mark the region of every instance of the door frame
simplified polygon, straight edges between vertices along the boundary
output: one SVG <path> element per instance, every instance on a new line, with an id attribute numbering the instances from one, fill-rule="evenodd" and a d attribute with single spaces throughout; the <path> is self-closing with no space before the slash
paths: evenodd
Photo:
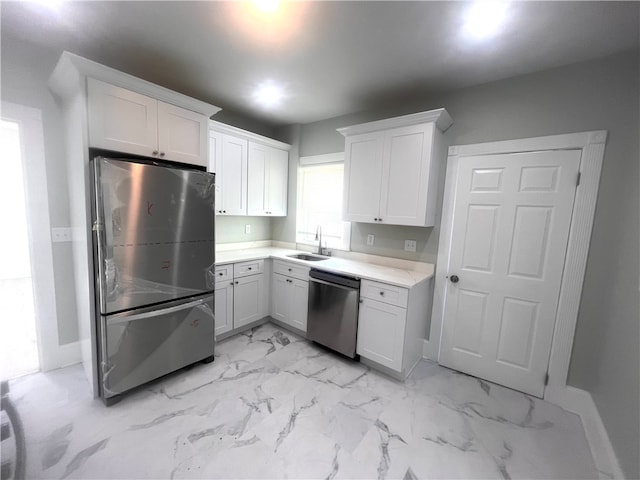
<path id="1" fill-rule="evenodd" d="M 59 342 L 52 246 L 50 223 L 42 115 L 39 109 L 2 101 L 2 118 L 18 123 L 20 127 L 20 138 L 24 178 L 24 186 L 33 290 L 34 309 L 40 369 L 46 371 L 74 362 L 75 357 L 70 363 L 62 351 Z"/>
<path id="2" fill-rule="evenodd" d="M 449 146 L 440 232 L 430 336 L 425 349 L 427 358 L 438 361 L 439 356 L 446 294 L 448 284 L 446 277 L 448 272 L 459 160 L 464 157 L 483 155 L 521 153 L 573 149 L 582 149 L 579 171 L 580 175 L 576 193 L 561 283 L 550 354 L 548 370 L 549 379 L 544 391 L 544 399 L 556 403 L 561 400 L 566 384 L 591 236 L 607 133 L 603 130 L 456 146 Z"/>

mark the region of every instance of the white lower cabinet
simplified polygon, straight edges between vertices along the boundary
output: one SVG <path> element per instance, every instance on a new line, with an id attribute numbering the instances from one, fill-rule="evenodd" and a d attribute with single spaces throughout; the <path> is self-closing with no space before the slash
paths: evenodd
<path id="1" fill-rule="evenodd" d="M 216 336 L 230 331 L 233 329 L 233 308 L 234 290 L 232 282 L 225 282 L 223 283 L 216 284 L 215 293 L 215 332 Z"/>
<path id="2" fill-rule="evenodd" d="M 274 260 L 273 266 L 272 285 L 272 302 L 271 317 L 304 332 L 307 330 L 308 303 L 308 292 L 309 286 L 308 281 L 310 268 L 280 260 Z"/>
<path id="3" fill-rule="evenodd" d="M 427 280 L 414 286 L 410 289 L 368 280 L 361 280 L 361 301 L 359 311 L 357 347 L 356 351 L 361 357 L 387 369 L 389 373 L 404 380 L 422 357 L 422 351 L 427 329 L 428 314 L 431 307 L 431 281 Z"/>
<path id="4" fill-rule="evenodd" d="M 234 298 L 233 302 L 234 314 L 233 316 L 234 328 L 238 328 L 249 324 L 260 319 L 265 316 L 264 306 L 265 280 L 263 273 L 240 278 L 234 281 Z"/>
<path id="5" fill-rule="evenodd" d="M 272 287 L 272 317 L 278 320 L 302 331 L 306 332 L 307 326 L 308 290 L 309 286 L 308 282 L 280 274 L 274 273 Z"/>
<path id="6" fill-rule="evenodd" d="M 232 265 L 223 265 L 216 267 L 215 308 L 215 332 L 217 336 L 245 326 L 263 318 L 268 315 L 267 294 L 267 280 L 264 270 L 264 260 L 237 263 Z"/>
<path id="7" fill-rule="evenodd" d="M 357 344 L 357 353 L 363 357 L 368 358 L 384 366 L 398 371 L 402 370 L 402 362 L 406 320 L 406 309 L 367 298 L 362 298 L 359 311 L 358 335 Z"/>

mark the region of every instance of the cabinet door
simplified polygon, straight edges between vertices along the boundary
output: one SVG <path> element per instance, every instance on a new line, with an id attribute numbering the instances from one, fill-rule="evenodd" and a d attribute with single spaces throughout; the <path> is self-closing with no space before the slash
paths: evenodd
<path id="1" fill-rule="evenodd" d="M 90 78 L 87 79 L 88 95 L 89 145 L 93 147 L 146 156 L 153 156 L 158 149 L 158 137 L 157 114 L 158 104 L 156 100 L 146 96 Z"/>
<path id="2" fill-rule="evenodd" d="M 209 148 L 208 171 L 212 173 L 216 173 L 215 184 L 216 215 L 218 213 L 219 207 L 219 203 L 221 198 L 220 177 L 218 173 L 221 169 L 220 165 L 221 159 L 221 150 L 222 136 L 220 133 L 210 130 L 208 134 L 209 136 Z"/>
<path id="3" fill-rule="evenodd" d="M 309 284 L 308 282 L 292 278 L 288 288 L 289 291 L 288 300 L 290 302 L 289 317 L 288 323 L 302 331 L 306 332 L 307 328 L 308 306 L 308 296 Z"/>
<path id="4" fill-rule="evenodd" d="M 380 211 L 381 223 L 401 225 L 425 226 L 426 211 L 430 169 L 431 149 L 434 125 L 431 123 L 389 130 L 385 134 Z"/>
<path id="5" fill-rule="evenodd" d="M 208 137 L 207 133 L 208 119 L 204 115 L 159 101 L 158 106 L 158 146 L 160 158 L 196 165 L 208 166 L 208 153 L 207 149 Z"/>
<path id="6" fill-rule="evenodd" d="M 233 305 L 234 291 L 233 284 L 230 280 L 216 285 L 215 292 L 215 334 L 217 335 L 231 331 L 233 328 Z"/>
<path id="7" fill-rule="evenodd" d="M 288 287 L 291 279 L 283 275 L 274 273 L 272 277 L 272 300 L 271 315 L 273 318 L 283 322 L 289 324 L 290 312 L 289 291 Z"/>
<path id="8" fill-rule="evenodd" d="M 217 203 L 216 210 L 217 214 L 228 215 L 247 215 L 247 141 L 231 136 L 223 134 L 221 139 L 220 162 L 216 162 L 216 181 L 220 187 L 220 196 Z"/>
<path id="9" fill-rule="evenodd" d="M 266 209 L 269 216 L 287 216 L 288 182 L 288 171 L 289 161 L 288 152 L 270 147 L 269 150 L 269 157 L 266 181 Z"/>
<path id="10" fill-rule="evenodd" d="M 406 309 L 362 297 L 359 312 L 357 347 L 357 353 L 362 356 L 399 372 L 402 371 L 403 348 L 406 322 Z"/>
<path id="11" fill-rule="evenodd" d="M 238 328 L 253 322 L 262 318 L 266 315 L 265 310 L 265 283 L 264 274 L 259 274 L 236 279 L 234 282 L 234 298 L 233 302 L 234 308 L 234 328 Z"/>
<path id="12" fill-rule="evenodd" d="M 347 137 L 345 144 L 345 161 L 344 194 L 343 198 L 344 204 L 344 220 L 349 221 L 374 223 L 379 216 L 381 185 L 383 172 L 382 164 L 384 133 L 373 133 Z"/>
<path id="13" fill-rule="evenodd" d="M 268 215 L 266 189 L 268 185 L 268 147 L 251 142 L 249 142 L 248 161 L 248 178 L 247 201 L 247 214 L 250 216 L 259 216 Z"/>

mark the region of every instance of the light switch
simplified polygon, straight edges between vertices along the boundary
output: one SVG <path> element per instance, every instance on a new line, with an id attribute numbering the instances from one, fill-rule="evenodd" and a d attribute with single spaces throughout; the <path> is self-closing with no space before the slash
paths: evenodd
<path id="1" fill-rule="evenodd" d="M 405 244 L 404 249 L 406 251 L 412 252 L 416 252 L 416 241 L 414 240 L 405 240 Z"/>
<path id="2" fill-rule="evenodd" d="M 374 238 L 375 238 L 373 234 L 368 234 L 367 237 L 367 245 L 369 246 L 373 246 L 374 244 Z"/>
<path id="3" fill-rule="evenodd" d="M 251 232 L 251 225 L 249 224 L 245 224 L 245 234 L 250 234 Z"/>

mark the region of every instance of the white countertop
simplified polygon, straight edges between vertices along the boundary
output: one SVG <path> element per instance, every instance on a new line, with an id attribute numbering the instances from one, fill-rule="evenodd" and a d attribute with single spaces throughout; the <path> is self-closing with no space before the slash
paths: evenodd
<path id="1" fill-rule="evenodd" d="M 434 275 L 434 265 L 422 262 L 414 262 L 386 257 L 378 257 L 371 255 L 356 254 L 358 259 L 352 259 L 341 256 L 331 256 L 326 260 L 314 262 L 289 257 L 289 255 L 300 253 L 310 253 L 305 251 L 275 247 L 261 247 L 235 250 L 216 251 L 216 265 L 271 258 L 284 260 L 294 263 L 330 272 L 348 275 L 370 280 L 382 282 L 406 288 L 410 288 L 417 284 L 430 278 Z"/>

